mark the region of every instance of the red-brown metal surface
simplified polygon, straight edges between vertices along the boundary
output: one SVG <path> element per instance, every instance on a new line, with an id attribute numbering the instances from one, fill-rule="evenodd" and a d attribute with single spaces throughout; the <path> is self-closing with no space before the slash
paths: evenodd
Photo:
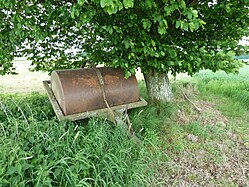
<path id="1" fill-rule="evenodd" d="M 101 89 L 100 83 L 95 69 L 91 68 L 87 69 L 63 70 L 53 71 L 51 77 L 51 88 L 55 96 L 55 97 L 63 112 L 65 116 L 66 115 L 74 114 L 82 112 L 90 111 L 107 107 L 103 97 L 103 93 Z M 101 73 L 104 83 L 104 89 L 107 101 L 110 107 L 118 105 L 126 104 L 134 102 L 139 101 L 139 93 L 137 81 L 135 76 L 132 76 L 127 79 L 124 78 L 124 73 L 121 69 L 117 69 L 106 67 L 97 68 Z"/>

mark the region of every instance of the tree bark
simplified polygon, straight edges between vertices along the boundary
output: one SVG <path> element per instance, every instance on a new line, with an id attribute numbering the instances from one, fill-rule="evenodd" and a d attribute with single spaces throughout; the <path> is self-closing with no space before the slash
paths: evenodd
<path id="1" fill-rule="evenodd" d="M 170 84 L 169 79 L 167 73 L 161 73 L 154 69 L 151 69 L 144 73 L 144 75 L 150 102 L 155 103 L 159 103 L 157 104 L 169 102 L 173 99 L 173 95 Z"/>

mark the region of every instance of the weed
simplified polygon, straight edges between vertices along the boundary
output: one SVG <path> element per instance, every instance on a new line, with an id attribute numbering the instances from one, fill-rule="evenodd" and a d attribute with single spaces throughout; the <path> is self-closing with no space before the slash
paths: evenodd
<path id="1" fill-rule="evenodd" d="M 0 150 L 0 186 L 148 186 L 149 181 L 152 180 L 152 170 L 147 169 L 151 160 L 156 160 L 156 146 L 153 135 L 147 133 L 143 138 L 142 144 L 139 146 L 130 139 L 126 131 L 120 126 L 114 127 L 104 120 L 95 118 L 90 119 L 88 122 L 66 122 L 60 123 L 52 116 L 51 107 L 43 95 L 36 94 L 32 94 L 27 96 L 1 96 L 1 102 L 0 119 L 1 127 Z"/>

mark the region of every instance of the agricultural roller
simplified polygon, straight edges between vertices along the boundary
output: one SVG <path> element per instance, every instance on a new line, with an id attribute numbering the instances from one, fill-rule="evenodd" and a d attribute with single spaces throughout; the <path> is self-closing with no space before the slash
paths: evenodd
<path id="1" fill-rule="evenodd" d="M 114 122 L 117 121 L 116 115 L 133 108 L 135 108 L 147 105 L 147 102 L 139 96 L 139 92 L 137 80 L 135 76 L 131 76 L 127 79 L 125 79 L 123 70 L 118 68 L 103 67 L 99 68 L 89 68 L 65 70 L 57 70 L 52 72 L 50 81 L 43 81 L 43 84 L 47 92 L 56 115 L 59 121 L 66 120 L 73 121 L 91 117 L 92 116 L 103 116 Z"/>

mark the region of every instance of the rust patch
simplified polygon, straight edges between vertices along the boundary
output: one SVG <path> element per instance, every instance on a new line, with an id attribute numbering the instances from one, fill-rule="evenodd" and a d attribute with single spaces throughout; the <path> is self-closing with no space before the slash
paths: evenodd
<path id="1" fill-rule="evenodd" d="M 52 90 L 55 94 L 57 101 L 60 101 L 59 104 L 65 115 L 75 114 L 83 112 L 90 111 L 103 108 L 106 108 L 106 104 L 104 100 L 99 81 L 96 73 L 93 68 L 87 68 L 83 69 L 54 71 L 51 76 Z M 102 68 L 98 68 L 102 75 L 104 82 L 104 87 L 108 103 L 110 106 L 114 106 L 131 103 L 139 101 L 139 93 L 137 81 L 135 76 L 131 76 L 130 78 L 126 79 L 124 77 L 124 73 L 121 69 L 117 69 L 105 67 L 100 67 Z"/>

